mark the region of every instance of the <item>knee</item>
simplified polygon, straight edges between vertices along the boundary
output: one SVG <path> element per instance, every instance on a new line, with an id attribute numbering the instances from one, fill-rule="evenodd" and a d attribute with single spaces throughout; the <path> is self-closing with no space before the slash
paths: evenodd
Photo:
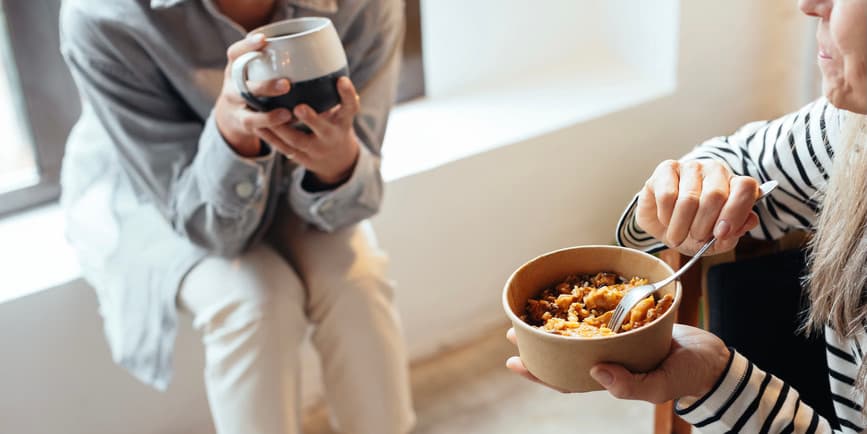
<path id="1" fill-rule="evenodd" d="M 366 312 L 374 313 L 388 307 L 392 304 L 394 296 L 394 285 L 385 272 L 385 267 L 379 266 L 357 267 L 337 273 L 332 273 L 309 285 L 310 294 L 310 314 L 314 320 L 323 318 L 333 312 L 341 316 L 351 311 L 356 318 Z"/>
<path id="2" fill-rule="evenodd" d="M 389 302 L 393 301 L 394 293 L 394 284 L 388 277 L 384 270 L 378 269 L 367 269 L 356 271 L 348 274 L 337 294 L 336 299 L 348 303 L 354 304 L 369 303 L 375 300 L 383 300 Z"/>
<path id="3" fill-rule="evenodd" d="M 234 258 L 209 258 L 194 269 L 189 276 L 195 282 L 185 282 L 180 298 L 195 316 L 194 325 L 207 334 L 217 331 L 229 332 L 251 327 L 278 327 L 281 316 L 303 318 L 303 293 L 300 282 L 291 267 L 274 252 L 265 247 L 259 247 Z"/>

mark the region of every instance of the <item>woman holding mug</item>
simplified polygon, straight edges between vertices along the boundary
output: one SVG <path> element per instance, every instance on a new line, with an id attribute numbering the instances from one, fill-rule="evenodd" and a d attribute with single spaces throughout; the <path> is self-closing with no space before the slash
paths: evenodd
<path id="1" fill-rule="evenodd" d="M 597 364 L 589 373 L 615 397 L 660 403 L 676 398 L 675 412 L 705 433 L 726 432 L 862 432 L 867 426 L 864 410 L 867 381 L 867 231 L 867 31 L 867 0 L 800 0 L 801 11 L 818 19 L 818 61 L 822 74 L 825 97 L 775 121 L 750 123 L 733 135 L 707 141 L 676 162 L 671 160 L 660 164 L 625 213 L 618 228 L 618 243 L 654 252 L 667 246 L 690 256 L 711 236 L 717 236 L 716 253 L 732 249 L 747 231 L 755 238 L 775 239 L 791 229 L 809 229 L 815 232 L 811 242 L 806 290 L 812 304 L 804 328 L 816 332 L 824 329 L 837 428 L 800 400 L 797 392 L 771 374 L 763 371 L 712 334 L 696 328 L 676 324 L 670 353 L 655 371 L 634 374 L 615 364 Z M 760 183 L 772 179 L 781 183 L 770 197 L 753 207 Z M 506 362 L 509 369 L 534 380 L 515 356 Z"/>
<path id="2" fill-rule="evenodd" d="M 202 332 L 206 352 L 205 383 L 217 433 L 295 433 L 299 431 L 299 347 L 312 323 L 312 341 L 321 356 L 326 395 L 340 430 L 356 433 L 407 433 L 414 423 L 408 384 L 407 361 L 384 254 L 378 247 L 367 219 L 379 209 L 383 189 L 379 157 L 388 113 L 394 100 L 403 30 L 403 9 L 400 0 L 341 2 L 334 0 L 70 0 L 63 3 L 61 18 L 62 51 L 84 101 L 82 115 L 68 139 L 62 179 L 68 238 L 78 253 L 86 278 L 96 289 L 113 358 L 139 379 L 162 390 L 169 385 L 178 308 L 192 313 L 194 326 Z M 307 105 L 261 112 L 251 110 L 229 78 L 233 59 L 266 46 L 263 35 L 246 33 L 270 22 L 305 16 L 329 17 L 345 47 L 351 77 L 338 80 L 339 105 L 319 114 Z M 249 83 L 252 94 L 265 97 L 287 94 L 293 84 L 284 78 Z M 310 131 L 291 127 L 301 121 Z"/>

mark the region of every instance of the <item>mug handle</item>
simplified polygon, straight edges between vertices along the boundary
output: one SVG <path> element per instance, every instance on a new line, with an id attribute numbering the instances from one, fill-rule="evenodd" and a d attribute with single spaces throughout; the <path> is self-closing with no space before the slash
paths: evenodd
<path id="1" fill-rule="evenodd" d="M 247 68 L 250 61 L 261 57 L 264 53 L 257 51 L 252 51 L 243 54 L 233 61 L 231 71 L 231 78 L 236 88 L 240 94 L 245 100 L 250 107 L 257 111 L 263 112 L 267 110 L 258 99 L 253 96 L 246 84 L 247 78 Z"/>

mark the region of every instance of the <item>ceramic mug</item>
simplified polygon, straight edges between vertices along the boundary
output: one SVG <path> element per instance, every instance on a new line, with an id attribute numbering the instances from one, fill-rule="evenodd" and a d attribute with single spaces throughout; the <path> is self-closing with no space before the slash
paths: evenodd
<path id="1" fill-rule="evenodd" d="M 339 78 L 348 75 L 347 59 L 340 39 L 330 19 L 322 17 L 305 17 L 284 20 L 260 27 L 249 34 L 264 34 L 267 45 L 260 51 L 248 52 L 238 57 L 233 63 L 231 69 L 231 78 L 241 95 L 254 110 L 269 111 L 280 107 L 292 110 L 297 104 L 306 104 L 321 113 L 338 104 L 340 100 L 336 85 Z M 288 94 L 272 97 L 253 96 L 247 85 L 247 81 L 260 81 L 286 78 L 292 83 Z"/>

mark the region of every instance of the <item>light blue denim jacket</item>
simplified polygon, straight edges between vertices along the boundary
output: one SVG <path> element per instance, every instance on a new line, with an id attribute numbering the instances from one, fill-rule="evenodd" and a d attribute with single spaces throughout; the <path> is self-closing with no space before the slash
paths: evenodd
<path id="1" fill-rule="evenodd" d="M 362 107 L 353 126 L 363 145 L 354 171 L 348 181 L 331 191 L 309 192 L 302 187 L 305 170 L 273 152 L 253 160 L 236 155 L 218 132 L 211 112 L 222 85 L 227 47 L 244 36 L 244 30 L 219 12 L 212 0 L 65 0 L 61 12 L 61 50 L 82 97 L 82 115 L 69 136 L 62 171 L 62 198 L 68 239 L 77 252 L 85 277 L 97 291 L 106 334 L 114 359 L 141 380 L 163 390 L 169 385 L 177 322 L 176 293 L 185 274 L 206 255 L 234 256 L 259 239 L 269 225 L 278 200 L 288 199 L 295 213 L 326 232 L 359 221 L 376 213 L 382 199 L 383 183 L 380 172 L 380 150 L 390 107 L 394 101 L 403 28 L 403 4 L 398 0 L 279 0 L 272 21 L 298 16 L 327 16 L 333 21 L 346 49 L 352 79 L 361 94 Z"/>

